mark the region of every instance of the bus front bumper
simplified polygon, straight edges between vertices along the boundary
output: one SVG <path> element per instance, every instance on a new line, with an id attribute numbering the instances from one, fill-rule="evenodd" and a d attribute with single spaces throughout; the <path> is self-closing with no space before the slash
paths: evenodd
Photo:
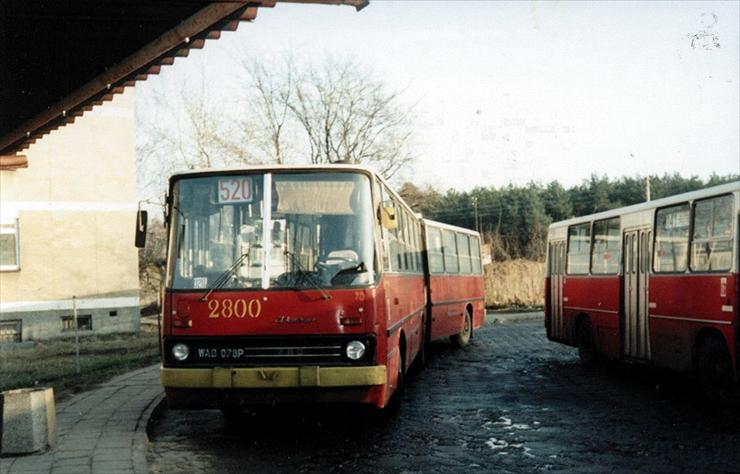
<path id="1" fill-rule="evenodd" d="M 384 385 L 387 380 L 386 365 L 378 366 L 346 367 L 301 366 L 295 367 L 231 368 L 160 368 L 160 381 L 165 388 L 229 389 L 252 388 L 289 388 L 312 387 L 350 387 Z"/>

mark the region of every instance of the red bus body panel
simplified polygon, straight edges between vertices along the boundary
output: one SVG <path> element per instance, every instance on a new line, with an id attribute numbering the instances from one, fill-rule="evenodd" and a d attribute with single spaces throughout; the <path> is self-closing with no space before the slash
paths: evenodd
<path id="1" fill-rule="evenodd" d="M 323 290 L 331 299 L 324 298 L 318 290 L 291 290 L 215 291 L 209 295 L 207 301 L 201 301 L 205 292 L 171 292 L 167 294 L 163 332 L 165 337 L 238 336 L 283 336 L 355 334 L 375 334 L 377 343 L 375 364 L 387 366 L 387 381 L 385 386 L 368 386 L 359 400 L 357 390 L 348 393 L 347 397 L 338 397 L 330 400 L 369 403 L 381 407 L 386 405 L 396 386 L 401 356 L 399 349 L 402 339 L 406 350 L 403 356 L 407 366 L 416 358 L 422 346 L 424 331 L 424 316 L 426 312 L 426 300 L 423 275 L 399 274 L 386 274 L 377 286 L 370 288 Z M 231 300 L 229 307 L 234 308 L 234 301 L 244 301 L 238 305 L 239 311 L 222 311 L 226 300 Z M 343 320 L 351 320 L 351 324 L 343 324 Z M 317 400 L 325 400 L 321 393 Z"/>
<path id="2" fill-rule="evenodd" d="M 564 278 L 563 289 L 563 313 L 565 333 L 574 336 L 568 343 L 575 343 L 575 324 L 579 315 L 586 314 L 590 317 L 594 331 L 595 341 L 604 355 L 613 358 L 619 357 L 621 353 L 620 328 L 620 306 L 622 279 L 617 276 L 591 277 L 568 276 Z"/>
<path id="3" fill-rule="evenodd" d="M 699 332 L 704 328 L 712 328 L 723 335 L 733 360 L 737 365 L 737 342 L 738 274 L 695 274 L 691 275 L 653 274 L 650 279 L 650 327 L 652 358 L 656 364 L 684 371 L 691 370 L 694 360 L 694 342 Z M 680 320 L 668 318 L 685 318 Z"/>
<path id="4" fill-rule="evenodd" d="M 454 335 L 462 331 L 464 324 L 465 311 L 470 310 L 473 318 L 473 328 L 478 329 L 484 324 L 485 316 L 484 287 L 482 275 L 447 275 L 443 274 L 437 275 L 432 274 L 429 279 L 430 285 L 431 331 L 431 340 L 437 340 Z"/>

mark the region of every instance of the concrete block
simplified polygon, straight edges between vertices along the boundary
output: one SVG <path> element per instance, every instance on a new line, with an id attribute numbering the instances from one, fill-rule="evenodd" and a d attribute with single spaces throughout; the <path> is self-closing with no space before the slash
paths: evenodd
<path id="1" fill-rule="evenodd" d="M 53 388 L 25 388 L 1 392 L 0 397 L 0 454 L 5 455 L 26 454 L 41 451 L 56 444 L 56 415 Z"/>

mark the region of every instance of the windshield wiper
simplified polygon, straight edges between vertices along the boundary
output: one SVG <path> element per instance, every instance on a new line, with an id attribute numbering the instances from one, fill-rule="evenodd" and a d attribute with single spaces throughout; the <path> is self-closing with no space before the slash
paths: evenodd
<path id="1" fill-rule="evenodd" d="M 323 299 L 327 300 L 331 299 L 331 295 L 330 295 L 319 285 L 311 274 L 311 273 L 306 270 L 300 262 L 300 261 L 295 254 L 285 249 L 284 254 L 290 258 L 294 266 L 298 268 L 303 278 L 311 284 L 315 288 L 321 293 Z"/>
<path id="2" fill-rule="evenodd" d="M 209 288 L 205 293 L 199 300 L 202 301 L 207 301 L 208 296 L 215 290 L 222 287 L 229 279 L 235 270 L 239 267 L 242 262 L 246 260 L 248 265 L 249 252 L 245 252 L 240 255 L 231 266 L 227 269 L 218 277 L 214 283 L 213 287 Z"/>

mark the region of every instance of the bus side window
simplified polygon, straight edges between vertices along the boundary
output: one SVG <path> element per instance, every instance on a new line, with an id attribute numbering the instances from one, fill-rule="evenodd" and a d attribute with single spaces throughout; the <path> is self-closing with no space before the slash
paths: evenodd
<path id="1" fill-rule="evenodd" d="M 446 273 L 454 274 L 459 273 L 459 265 L 456 244 L 455 234 L 449 230 L 442 230 L 443 238 L 443 245 L 445 269 Z"/>
<path id="2" fill-rule="evenodd" d="M 382 251 L 382 267 L 384 271 L 392 271 L 394 266 L 393 262 L 394 236 L 392 232 L 396 230 L 391 231 L 381 224 L 380 226 Z M 390 197 L 388 190 L 381 185 L 378 206 L 378 213 L 383 212 L 382 207 Z"/>
<path id="3" fill-rule="evenodd" d="M 478 237 L 471 237 L 470 240 L 471 254 L 472 272 L 475 274 L 481 274 L 481 263 L 480 246 L 480 242 Z"/>
<path id="4" fill-rule="evenodd" d="M 429 271 L 433 274 L 439 274 L 444 273 L 444 261 L 442 241 L 441 233 L 440 229 L 432 227 L 426 227 L 427 233 L 427 250 L 429 265 Z"/>
<path id="5" fill-rule="evenodd" d="M 591 241 L 590 234 L 590 223 L 576 224 L 568 228 L 567 274 L 588 274 L 589 270 L 590 248 Z"/>
<path id="6" fill-rule="evenodd" d="M 401 219 L 401 248 L 403 252 L 403 268 L 405 272 L 411 271 L 411 255 L 409 255 L 409 241 L 411 240 L 409 237 L 409 218 L 408 214 L 405 209 L 404 209 L 399 206 Z"/>
<path id="7" fill-rule="evenodd" d="M 414 224 L 415 244 L 415 252 L 416 268 L 418 273 L 422 273 L 423 271 L 422 255 L 421 228 L 420 222 L 416 219 Z"/>
<path id="8" fill-rule="evenodd" d="M 728 271 L 732 265 L 732 255 L 733 249 L 732 228 L 734 200 L 732 195 L 727 195 L 695 202 L 694 207 L 694 221 L 691 248 L 691 271 Z"/>
<path id="9" fill-rule="evenodd" d="M 684 272 L 687 268 L 687 262 L 688 252 L 690 209 L 688 204 L 680 204 L 680 205 L 659 209 L 656 214 L 654 259 L 653 263 L 655 272 Z"/>
<path id="10" fill-rule="evenodd" d="M 621 250 L 622 246 L 621 242 L 620 217 L 606 219 L 608 220 L 595 221 L 593 227 L 593 243 L 591 255 L 591 272 L 594 274 L 618 274 L 621 260 Z"/>
<path id="11" fill-rule="evenodd" d="M 460 267 L 460 273 L 467 274 L 471 273 L 470 251 L 469 242 L 469 238 L 467 235 L 459 233 L 456 236 Z"/>

